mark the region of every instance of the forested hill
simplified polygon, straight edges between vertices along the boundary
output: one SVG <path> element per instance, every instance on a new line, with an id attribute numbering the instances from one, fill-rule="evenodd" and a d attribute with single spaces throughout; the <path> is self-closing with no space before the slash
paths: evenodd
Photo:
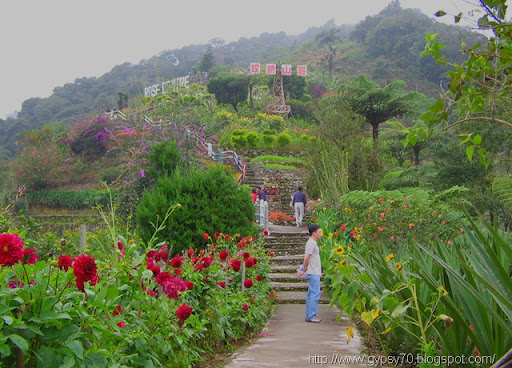
<path id="1" fill-rule="evenodd" d="M 357 25 L 343 25 L 331 40 L 326 39 L 335 26 L 332 20 L 321 27 L 310 28 L 303 34 L 292 36 L 283 33 L 263 33 L 259 37 L 243 38 L 236 42 L 226 43 L 221 39 L 212 39 L 209 45 L 192 45 L 174 50 L 168 50 L 137 64 L 124 63 L 115 67 L 109 72 L 98 78 L 81 78 L 55 89 L 49 98 L 32 98 L 23 102 L 21 111 L 16 119 L 0 120 L 0 157 L 10 156 L 15 150 L 17 134 L 25 130 L 38 129 L 44 124 L 59 120 L 67 123 L 82 119 L 91 114 L 117 108 L 120 93 L 127 95 L 129 102 L 143 94 L 143 87 L 175 77 L 183 76 L 196 69 L 207 48 L 211 45 L 216 64 L 236 69 L 246 69 L 250 62 L 273 62 L 308 63 L 311 79 L 333 82 L 328 72 L 341 79 L 364 73 L 379 82 L 385 83 L 395 79 L 404 79 L 411 88 L 433 93 L 445 71 L 430 59 L 419 57 L 425 45 L 425 32 L 438 33 L 441 41 L 449 46 L 445 49 L 448 54 L 457 56 L 461 40 L 470 45 L 484 38 L 480 35 L 463 30 L 459 27 L 440 24 L 417 10 L 402 9 L 396 0 L 376 16 L 368 17 Z M 317 36 L 323 32 L 325 41 L 331 41 L 337 51 L 330 69 L 324 59 L 330 45 Z"/>

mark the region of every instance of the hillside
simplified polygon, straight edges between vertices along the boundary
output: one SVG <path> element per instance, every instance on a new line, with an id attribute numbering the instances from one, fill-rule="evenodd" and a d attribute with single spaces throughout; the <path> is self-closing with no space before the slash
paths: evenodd
<path id="1" fill-rule="evenodd" d="M 399 8 L 396 4 L 389 6 L 376 16 L 367 18 L 355 26 L 341 25 L 335 42 L 337 50 L 334 60 L 336 80 L 325 77 L 327 66 L 325 62 L 326 50 L 315 41 L 315 37 L 323 31 L 331 29 L 336 25 L 331 21 L 320 27 L 314 27 L 297 36 L 291 36 L 284 33 L 263 33 L 259 37 L 243 38 L 236 42 L 226 43 L 221 39 L 210 40 L 216 63 L 234 69 L 244 69 L 252 62 L 286 61 L 296 63 L 308 63 L 311 79 L 325 84 L 349 79 L 363 72 L 379 82 L 384 83 L 398 78 L 407 81 L 409 88 L 430 94 L 434 94 L 445 71 L 431 59 L 418 56 L 425 46 L 425 33 L 439 33 L 439 39 L 447 45 L 446 53 L 456 59 L 461 39 L 470 45 L 483 40 L 481 35 L 463 30 L 459 27 L 440 24 L 416 10 Z M 0 120 L 0 157 L 9 157 L 14 153 L 16 146 L 16 136 L 23 131 L 40 128 L 43 124 L 59 121 L 69 124 L 96 113 L 117 108 L 120 94 L 125 94 L 131 103 L 143 94 L 144 87 L 169 78 L 187 75 L 195 70 L 208 45 L 191 45 L 177 50 L 167 50 L 137 64 L 124 63 L 115 67 L 109 72 L 98 78 L 81 78 L 54 89 L 53 94 L 47 98 L 32 98 L 24 101 L 21 111 L 16 119 Z"/>

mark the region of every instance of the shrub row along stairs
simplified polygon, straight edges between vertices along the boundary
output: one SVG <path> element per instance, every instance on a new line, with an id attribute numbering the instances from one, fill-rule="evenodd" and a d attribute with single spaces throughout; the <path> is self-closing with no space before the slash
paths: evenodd
<path id="1" fill-rule="evenodd" d="M 305 277 L 299 278 L 297 275 L 297 270 L 303 262 L 305 244 L 309 237 L 309 235 L 305 227 L 300 228 L 289 226 L 282 226 L 270 225 L 270 235 L 265 237 L 265 247 L 275 254 L 271 262 L 271 272 L 269 275 L 271 283 L 277 292 L 280 303 L 289 304 L 294 303 L 305 304 L 308 285 Z M 320 303 L 328 303 L 328 297 L 322 293 Z"/>

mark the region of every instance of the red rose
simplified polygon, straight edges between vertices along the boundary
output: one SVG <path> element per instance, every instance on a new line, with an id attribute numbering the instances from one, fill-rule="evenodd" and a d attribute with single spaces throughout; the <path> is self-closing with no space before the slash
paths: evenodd
<path id="1" fill-rule="evenodd" d="M 215 239 L 219 238 L 220 234 L 221 233 L 217 232 L 214 234 Z"/>
<path id="2" fill-rule="evenodd" d="M 207 240 L 210 238 L 208 233 L 204 233 L 203 236 L 204 239 Z"/>
<path id="3" fill-rule="evenodd" d="M 194 287 L 194 283 L 190 281 L 185 281 L 186 286 L 188 290 L 192 290 Z"/>
<path id="4" fill-rule="evenodd" d="M 246 279 L 244 282 L 244 286 L 247 288 L 251 288 L 253 285 L 253 281 L 250 279 Z"/>
<path id="5" fill-rule="evenodd" d="M 221 261 L 224 261 L 229 255 L 228 251 L 227 250 L 223 250 L 219 253 L 219 257 Z"/>
<path id="6" fill-rule="evenodd" d="M 182 261 L 181 257 L 177 256 L 178 257 L 174 257 L 171 261 L 170 264 L 173 268 L 177 268 L 181 267 L 182 263 Z"/>
<path id="7" fill-rule="evenodd" d="M 71 257 L 67 255 L 63 255 L 58 258 L 58 268 L 62 270 L 67 271 L 72 265 L 73 260 L 72 259 Z"/>
<path id="8" fill-rule="evenodd" d="M 262 281 L 263 278 L 261 274 L 260 276 L 259 273 L 256 277 L 257 281 Z"/>
<path id="9" fill-rule="evenodd" d="M 227 287 L 226 286 L 225 283 L 221 281 L 217 281 L 216 284 L 223 288 Z"/>
<path id="10" fill-rule="evenodd" d="M 243 258 L 246 259 L 250 257 L 250 256 L 249 252 L 244 252 L 243 254 Z"/>
<path id="11" fill-rule="evenodd" d="M 121 321 L 122 322 L 118 322 L 117 325 L 118 326 L 121 328 L 125 328 L 125 322 Z"/>
<path id="12" fill-rule="evenodd" d="M 242 303 L 242 306 L 245 312 L 247 312 L 249 308 L 249 306 L 248 305 L 244 303 L 243 305 Z"/>
<path id="13" fill-rule="evenodd" d="M 159 285 L 163 286 L 171 281 L 174 278 L 167 272 L 162 272 L 157 275 L 156 274 L 155 280 Z"/>
<path id="14" fill-rule="evenodd" d="M 0 235 L 0 265 L 11 266 L 17 263 L 23 259 L 24 254 L 22 248 L 24 243 L 20 237 L 15 234 L 5 233 Z"/>
<path id="15" fill-rule="evenodd" d="M 255 262 L 256 261 L 252 258 L 249 258 L 245 260 L 245 264 L 247 268 L 252 268 L 254 266 Z"/>
<path id="16" fill-rule="evenodd" d="M 188 249 L 187 253 L 189 258 L 191 258 L 195 251 L 192 249 Z"/>
<path id="17" fill-rule="evenodd" d="M 230 237 L 227 233 L 224 237 L 225 240 L 228 240 Z"/>
<path id="18" fill-rule="evenodd" d="M 275 253 L 274 252 L 270 252 L 269 256 L 272 257 L 276 256 L 275 255 Z"/>
<path id="19" fill-rule="evenodd" d="M 231 261 L 230 264 L 234 271 L 239 271 L 241 266 L 241 261 L 239 259 L 235 259 Z"/>
<path id="20" fill-rule="evenodd" d="M 268 231 L 269 230 L 264 230 L 263 232 L 264 236 L 267 236 L 269 234 Z"/>
<path id="21" fill-rule="evenodd" d="M 180 306 L 176 312 L 176 314 L 179 320 L 179 325 L 181 326 L 185 321 L 185 320 L 189 318 L 193 311 L 193 309 L 189 306 L 185 304 L 184 304 Z"/>

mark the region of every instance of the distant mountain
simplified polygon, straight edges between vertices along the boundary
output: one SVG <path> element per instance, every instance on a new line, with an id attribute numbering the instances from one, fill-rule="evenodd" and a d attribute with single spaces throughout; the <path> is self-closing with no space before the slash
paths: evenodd
<path id="1" fill-rule="evenodd" d="M 469 45 L 483 38 L 479 34 L 467 32 L 460 28 L 437 23 L 418 11 L 390 5 L 376 16 L 368 17 L 357 25 L 341 25 L 338 34 L 343 41 L 337 45 L 339 51 L 335 60 L 336 73 L 347 76 L 353 76 L 364 73 L 376 80 L 385 83 L 394 79 L 405 79 L 412 88 L 429 90 L 437 86 L 445 70 L 432 61 L 419 56 L 425 44 L 425 32 L 440 33 L 440 39 L 446 43 L 448 52 L 456 58 L 461 39 L 465 39 Z M 15 152 L 17 134 L 25 130 L 38 129 L 44 124 L 59 121 L 70 123 L 100 112 L 116 108 L 120 93 L 127 94 L 130 101 L 144 93 L 144 87 L 176 77 L 185 76 L 196 68 L 208 45 L 188 45 L 180 49 L 168 50 L 136 64 L 126 63 L 116 66 L 110 71 L 98 78 L 81 78 L 54 89 L 53 94 L 47 98 L 32 98 L 23 102 L 22 107 L 16 118 L 12 117 L 0 121 L 0 152 Z M 312 27 L 300 35 L 290 36 L 283 33 L 263 33 L 259 37 L 243 38 L 235 42 L 226 43 L 221 39 L 210 40 L 216 63 L 244 69 L 252 62 L 273 62 L 308 63 L 317 74 L 327 73 L 327 67 L 323 61 L 326 50 L 315 43 L 316 34 L 336 26 L 332 20 L 320 27 Z"/>

